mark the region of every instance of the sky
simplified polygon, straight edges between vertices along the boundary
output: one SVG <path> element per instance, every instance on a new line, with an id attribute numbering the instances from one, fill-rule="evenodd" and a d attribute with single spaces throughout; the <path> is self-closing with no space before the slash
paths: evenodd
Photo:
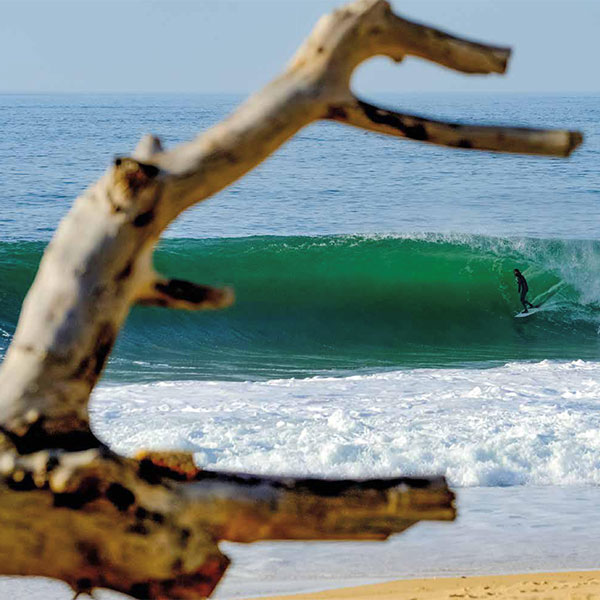
<path id="1" fill-rule="evenodd" d="M 329 0 L 80 0 L 66 1 L 38 0 L 0 1 L 0 92 L 75 92 L 248 93 L 261 87 L 279 72 L 322 14 L 343 3 Z M 600 0 L 392 0 L 392 5 L 398 14 L 476 40 L 510 46 L 515 50 L 507 76 L 471 76 L 458 74 L 414 57 L 397 65 L 384 58 L 373 59 L 359 69 L 352 84 L 357 92 L 442 92 L 457 91 L 557 93 L 600 92 Z"/>

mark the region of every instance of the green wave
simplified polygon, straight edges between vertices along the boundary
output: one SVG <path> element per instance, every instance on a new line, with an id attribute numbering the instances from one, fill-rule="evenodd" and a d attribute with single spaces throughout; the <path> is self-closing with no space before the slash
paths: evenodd
<path id="1" fill-rule="evenodd" d="M 575 240 L 504 239 L 472 236 L 424 235 L 407 237 L 324 236 L 320 237 L 259 237 L 197 240 L 177 239 L 163 241 L 156 254 L 156 266 L 163 274 L 212 285 L 233 285 L 237 298 L 235 306 L 222 312 L 189 313 L 151 308 L 134 309 L 121 336 L 106 375 L 117 380 L 272 378 L 403 367 L 497 364 L 509 360 L 600 358 L 600 242 Z M 43 248 L 36 242 L 0 243 L 0 351 L 4 350 L 15 326 L 19 306 L 31 282 Z M 543 310 L 528 319 L 513 319 L 520 306 L 512 269 L 518 266 L 529 280 L 531 301 L 544 301 Z"/>

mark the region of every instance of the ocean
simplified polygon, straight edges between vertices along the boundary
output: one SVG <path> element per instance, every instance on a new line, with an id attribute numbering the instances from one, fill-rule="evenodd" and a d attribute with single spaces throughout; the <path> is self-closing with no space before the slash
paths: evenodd
<path id="1" fill-rule="evenodd" d="M 113 448 L 129 454 L 142 447 L 190 449 L 200 466 L 267 473 L 336 476 L 444 474 L 458 494 L 459 520 L 454 524 L 423 523 L 383 544 L 311 543 L 225 545 L 234 562 L 216 596 L 225 599 L 414 576 L 593 568 L 600 556 L 594 544 L 600 477 L 600 98 L 594 96 L 410 94 L 370 99 L 407 112 L 459 121 L 580 129 L 586 134 L 583 146 L 568 160 L 450 150 L 389 138 L 325 122 L 310 126 L 240 182 L 186 213 L 167 231 L 155 255 L 156 268 L 167 275 L 212 285 L 230 285 L 236 289 L 236 305 L 221 312 L 189 313 L 134 307 L 91 402 L 92 426 Z M 105 170 L 115 156 L 130 153 L 143 133 L 158 134 L 167 146 L 184 141 L 226 116 L 242 97 L 213 95 L 0 95 L 0 359 L 10 342 L 22 302 L 47 241 L 76 196 Z M 15 598 L 65 598 L 61 585 L 3 578 L 0 587 Z M 528 279 L 531 300 L 543 309 L 527 319 L 513 319 L 521 308 L 512 269 L 518 267 Z"/>

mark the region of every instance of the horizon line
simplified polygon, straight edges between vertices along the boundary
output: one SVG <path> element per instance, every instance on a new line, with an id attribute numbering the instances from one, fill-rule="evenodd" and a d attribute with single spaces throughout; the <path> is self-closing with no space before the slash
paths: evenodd
<path id="1" fill-rule="evenodd" d="M 27 90 L 0 90 L 0 95 L 10 96 L 23 95 L 130 95 L 207 95 L 249 96 L 261 89 L 251 91 L 160 91 L 144 90 L 140 91 L 108 90 L 78 90 L 74 91 L 64 90 L 35 91 Z M 466 95 L 489 94 L 549 95 L 600 95 L 600 89 L 594 90 L 476 90 L 452 90 L 407 90 L 403 91 L 385 90 L 369 91 L 358 96 L 365 96 L 383 94 L 396 96 L 419 94 L 457 94 Z"/>

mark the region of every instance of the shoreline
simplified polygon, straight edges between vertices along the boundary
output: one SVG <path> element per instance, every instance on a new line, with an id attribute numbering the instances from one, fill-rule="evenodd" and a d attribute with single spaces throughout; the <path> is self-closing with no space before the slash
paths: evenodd
<path id="1" fill-rule="evenodd" d="M 272 596 L 261 596 L 258 600 L 368 600 L 372 599 L 393 600 L 443 600 L 455 598 L 497 600 L 594 600 L 600 599 L 600 570 L 581 571 L 549 572 L 505 575 L 495 575 L 405 579 L 382 583 L 339 588 L 317 592 Z"/>

